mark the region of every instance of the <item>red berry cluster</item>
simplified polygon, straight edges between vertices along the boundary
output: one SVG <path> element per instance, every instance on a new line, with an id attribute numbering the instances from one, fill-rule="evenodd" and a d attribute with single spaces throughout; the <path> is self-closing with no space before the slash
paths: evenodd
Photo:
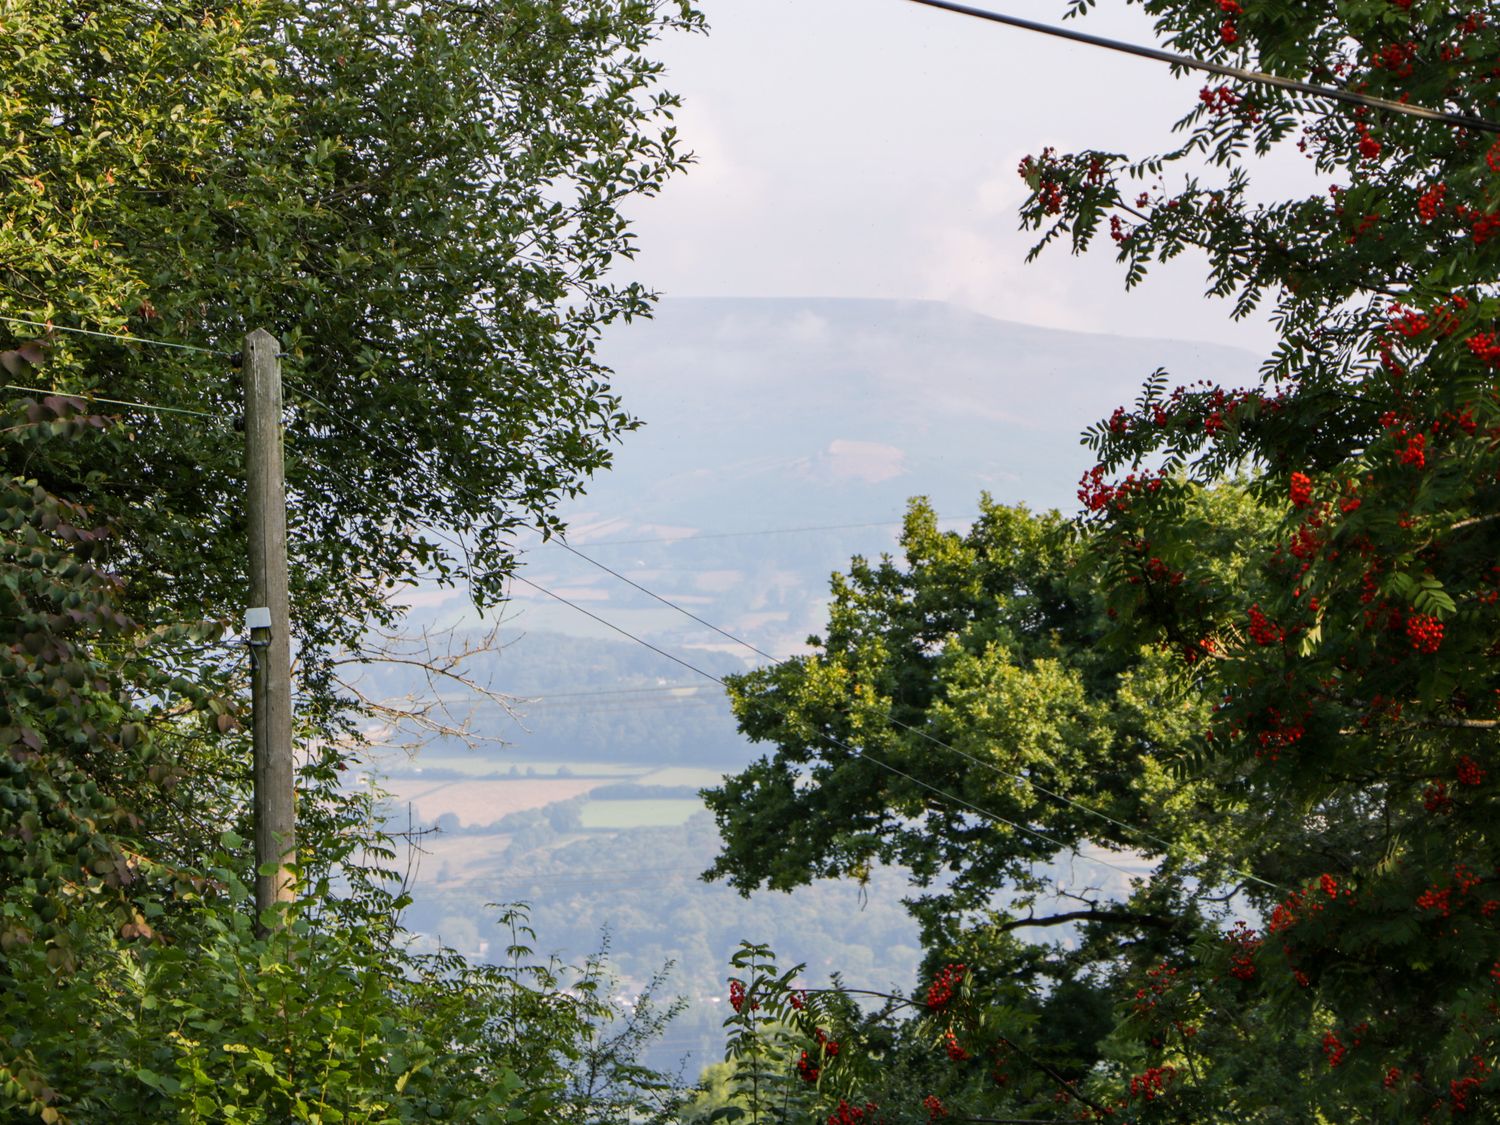
<path id="1" fill-rule="evenodd" d="M 1341 1064 L 1347 1053 L 1347 1049 L 1336 1032 L 1330 1031 L 1323 1036 L 1322 1047 L 1330 1068 L 1336 1068 Z"/>
<path id="2" fill-rule="evenodd" d="M 1397 79 L 1410 77 L 1414 71 L 1414 63 L 1417 53 L 1417 45 L 1409 41 L 1403 44 L 1393 43 L 1388 44 L 1373 54 L 1371 61 L 1372 68 L 1389 70 Z"/>
<path id="3" fill-rule="evenodd" d="M 1157 1007 L 1159 999 L 1170 990 L 1178 975 L 1178 970 L 1164 963 L 1160 963 L 1147 970 L 1148 984 L 1137 989 L 1135 995 L 1134 1010 L 1144 1013 Z"/>
<path id="4" fill-rule="evenodd" d="M 816 1083 L 821 1073 L 819 1067 L 811 1059 L 807 1050 L 803 1050 L 797 1064 L 798 1076 L 806 1083 L 811 1084 Z"/>
<path id="5" fill-rule="evenodd" d="M 1407 618 L 1405 628 L 1412 647 L 1419 653 L 1432 654 L 1438 652 L 1444 638 L 1444 626 L 1436 617 L 1422 614 L 1413 614 Z"/>
<path id="6" fill-rule="evenodd" d="M 1388 326 L 1406 339 L 1412 339 L 1428 331 L 1432 324 L 1430 317 L 1420 310 L 1407 308 L 1398 301 L 1389 306 L 1393 316 Z"/>
<path id="7" fill-rule="evenodd" d="M 948 1110 L 940 1098 L 935 1095 L 927 1095 L 923 1100 L 923 1106 L 928 1110 L 929 1120 L 935 1120 L 948 1115 Z"/>
<path id="8" fill-rule="evenodd" d="M 1018 165 L 1018 174 L 1029 182 L 1035 181 L 1035 192 L 1043 210 L 1050 214 L 1056 214 L 1061 212 L 1064 196 L 1061 184 L 1045 172 L 1049 165 L 1054 165 L 1054 148 L 1048 147 L 1043 150 L 1039 159 L 1028 155 Z"/>
<path id="9" fill-rule="evenodd" d="M 933 1009 L 940 1008 L 951 1000 L 956 989 L 961 983 L 966 973 L 966 965 L 962 963 L 947 965 L 939 971 L 930 985 L 926 997 L 926 1007 Z"/>
<path id="10" fill-rule="evenodd" d="M 1302 509 L 1310 503 L 1313 483 L 1310 477 L 1300 472 L 1293 472 L 1290 477 L 1289 492 L 1291 502 L 1295 508 Z"/>
<path id="11" fill-rule="evenodd" d="M 1430 813 L 1445 813 L 1451 811 L 1454 804 L 1453 799 L 1448 795 L 1446 783 L 1440 780 L 1434 780 L 1431 784 L 1424 788 L 1423 797 L 1423 804 L 1426 811 Z"/>
<path id="12" fill-rule="evenodd" d="M 1483 245 L 1500 230 L 1500 212 L 1492 212 L 1486 213 L 1475 210 L 1455 208 L 1454 210 L 1470 220 L 1473 241 L 1476 246 Z"/>
<path id="13" fill-rule="evenodd" d="M 1142 1075 L 1132 1076 L 1130 1083 L 1130 1093 L 1132 1097 L 1140 1096 L 1146 1101 L 1151 1101 L 1163 1094 L 1167 1086 L 1176 1074 L 1176 1068 L 1169 1066 L 1149 1067 Z"/>
<path id="14" fill-rule="evenodd" d="M 873 1118 L 878 1109 L 877 1103 L 868 1102 L 862 1107 L 852 1105 L 841 1098 L 837 1108 L 827 1119 L 828 1125 L 862 1125 Z"/>
<path id="15" fill-rule="evenodd" d="M 1228 87 L 1222 85 L 1217 88 L 1205 86 L 1200 90 L 1199 98 L 1201 102 L 1213 113 L 1217 116 L 1223 116 L 1233 111 L 1241 103 L 1241 98 Z"/>
<path id="16" fill-rule="evenodd" d="M 1255 956 L 1264 942 L 1256 932 L 1243 921 L 1237 921 L 1235 925 L 1226 935 L 1225 940 L 1230 949 L 1230 964 L 1229 971 L 1236 979 L 1248 981 L 1256 976 Z"/>
<path id="17" fill-rule="evenodd" d="M 1460 784 L 1473 787 L 1481 785 L 1485 779 L 1486 775 L 1484 768 L 1467 755 L 1461 755 L 1456 764 L 1456 775 Z"/>
<path id="18" fill-rule="evenodd" d="M 1142 491 L 1153 493 L 1159 490 L 1162 482 L 1159 478 L 1131 473 L 1120 484 L 1110 484 L 1103 481 L 1107 469 L 1099 464 L 1089 471 L 1081 479 L 1077 497 L 1089 511 L 1099 511 L 1111 506 L 1118 511 L 1128 510 L 1128 501 L 1131 496 Z"/>
<path id="19" fill-rule="evenodd" d="M 948 1058 L 952 1061 L 958 1062 L 967 1060 L 971 1057 L 969 1052 L 962 1047 L 952 1029 L 948 1029 L 945 1033 L 945 1048 Z"/>
<path id="20" fill-rule="evenodd" d="M 1471 1108 L 1468 1099 L 1482 1083 L 1481 1077 L 1471 1075 L 1461 1079 L 1451 1080 L 1449 1086 L 1449 1098 L 1454 1113 L 1465 1113 Z"/>
<path id="21" fill-rule="evenodd" d="M 1255 756 L 1266 758 L 1273 762 L 1278 761 L 1282 750 L 1291 748 L 1301 741 L 1305 733 L 1305 728 L 1302 722 L 1285 717 L 1278 708 L 1270 707 L 1266 710 L 1267 727 L 1257 733 L 1258 748 Z"/>
<path id="22" fill-rule="evenodd" d="M 1461 864 L 1454 868 L 1453 885 L 1445 887 L 1435 883 L 1420 894 L 1416 901 L 1417 908 L 1425 912 L 1434 913 L 1443 919 L 1451 916 L 1455 907 L 1453 899 L 1456 891 L 1459 898 L 1464 898 L 1483 881 L 1466 866 Z"/>
<path id="23" fill-rule="evenodd" d="M 1267 928 L 1269 933 L 1282 933 L 1292 928 L 1300 919 L 1300 912 L 1304 901 L 1302 893 L 1294 891 L 1281 903 L 1274 908 Z"/>
<path id="24" fill-rule="evenodd" d="M 1500 366 L 1500 342 L 1494 332 L 1483 332 L 1468 338 L 1466 343 L 1472 354 L 1481 361 L 1491 366 Z"/>
<path id="25" fill-rule="evenodd" d="M 1410 464 L 1420 469 L 1425 467 L 1426 461 L 1426 435 L 1420 433 L 1406 437 L 1406 444 L 1399 454 L 1399 459 L 1402 464 Z M 1406 436 L 1405 431 L 1401 431 L 1397 437 Z"/>
<path id="26" fill-rule="evenodd" d="M 729 982 L 729 1001 L 736 1013 L 741 1012 L 746 998 L 746 988 L 742 981 L 732 978 Z M 760 1006 L 758 1002 L 751 1002 L 751 1011 L 758 1010 Z"/>
<path id="27" fill-rule="evenodd" d="M 1266 646 L 1282 643 L 1286 635 L 1283 629 L 1267 618 L 1257 603 L 1251 606 L 1248 612 L 1250 637 L 1257 645 Z"/>
<path id="28" fill-rule="evenodd" d="M 1430 223 L 1435 220 L 1443 205 L 1444 198 L 1448 190 L 1446 184 L 1434 183 L 1419 197 L 1418 204 L 1419 214 L 1423 222 Z"/>

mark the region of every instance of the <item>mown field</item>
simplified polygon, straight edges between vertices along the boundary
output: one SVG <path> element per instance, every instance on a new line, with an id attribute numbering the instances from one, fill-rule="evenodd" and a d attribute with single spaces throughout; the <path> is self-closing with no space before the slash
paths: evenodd
<path id="1" fill-rule="evenodd" d="M 674 827 L 682 825 L 695 813 L 703 810 L 703 803 L 695 799 L 654 798 L 638 800 L 606 800 L 585 802 L 581 811 L 582 825 L 585 829 L 628 829 L 650 827 Z"/>

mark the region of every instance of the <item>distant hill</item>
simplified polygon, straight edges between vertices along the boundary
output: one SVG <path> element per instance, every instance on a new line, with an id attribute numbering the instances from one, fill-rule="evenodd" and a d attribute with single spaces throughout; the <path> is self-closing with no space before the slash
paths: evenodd
<path id="1" fill-rule="evenodd" d="M 828 574 L 846 568 L 851 555 L 890 552 L 907 497 L 923 494 L 959 528 L 987 489 L 998 501 L 1072 509 L 1077 479 L 1092 463 L 1077 434 L 1135 394 L 1147 375 L 1162 366 L 1177 380 L 1253 381 L 1257 357 L 1214 345 L 1069 333 L 1002 322 L 936 303 L 824 300 L 680 300 L 663 302 L 656 320 L 621 328 L 604 348 L 628 408 L 647 423 L 620 448 L 615 468 L 566 509 L 573 544 L 638 582 L 776 655 L 791 652 L 823 625 Z M 489 902 L 530 900 L 540 948 L 581 956 L 609 930 L 615 964 L 633 989 L 669 958 L 679 963 L 669 990 L 690 996 L 692 1005 L 650 1057 L 669 1066 L 690 1050 L 690 1072 L 721 1053 L 723 973 L 739 937 L 773 941 L 787 962 L 808 960 L 808 980 L 820 984 L 831 958 L 864 984 L 911 984 L 918 955 L 914 925 L 902 912 L 903 873 L 880 870 L 868 888 L 834 884 L 750 899 L 695 879 L 718 848 L 713 825 L 682 792 L 750 762 L 762 751 L 742 739 L 717 685 L 518 585 L 501 627 L 501 648 L 468 668 L 477 679 L 521 699 L 514 716 L 491 704 L 473 714 L 476 730 L 511 743 L 471 751 L 440 740 L 414 760 L 389 750 L 381 761 L 394 815 L 445 828 L 424 842 L 408 924 L 476 956 L 500 955 Z M 550 545 L 527 552 L 525 575 L 715 675 L 743 668 L 760 658 Z M 378 698 L 423 692 L 426 685 L 404 664 L 367 668 L 363 686 Z M 463 595 L 422 591 L 417 618 L 464 621 Z M 1107 886 L 1120 872 L 1072 860 L 1055 868 L 1057 880 Z"/>
<path id="2" fill-rule="evenodd" d="M 615 466 L 565 509 L 573 544 L 774 652 L 787 652 L 818 627 L 828 572 L 846 565 L 850 554 L 889 551 L 908 496 L 925 495 L 944 516 L 969 517 L 982 490 L 1003 502 L 1072 509 L 1079 476 L 1093 463 L 1078 434 L 1136 395 L 1143 380 L 1160 366 L 1175 380 L 1253 381 L 1259 358 L 1243 350 L 1210 344 L 1065 332 L 1000 321 L 937 302 L 813 299 L 683 299 L 662 301 L 655 320 L 623 326 L 607 337 L 603 351 L 627 408 L 646 423 L 618 449 Z M 531 554 L 529 578 L 570 592 L 628 627 L 688 643 L 719 644 L 712 633 L 684 632 L 680 619 L 552 547 Z M 573 612 L 517 589 L 525 627 L 603 635 L 602 629 Z M 885 527 L 842 527 L 885 519 Z"/>

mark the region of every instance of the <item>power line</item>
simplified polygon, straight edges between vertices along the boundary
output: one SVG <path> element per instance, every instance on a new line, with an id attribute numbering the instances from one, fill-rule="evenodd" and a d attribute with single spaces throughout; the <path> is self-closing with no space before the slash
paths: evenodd
<path id="1" fill-rule="evenodd" d="M 1139 829 L 1108 814 L 1035 782 L 1021 772 L 1006 770 L 995 763 L 968 753 L 891 715 L 885 715 L 886 722 L 1000 776 L 1026 784 L 1038 792 L 1079 811 L 1102 819 L 1142 840 L 1170 848 L 1169 842 L 1143 829 Z M 787 663 L 738 636 L 708 621 L 675 602 L 655 592 L 568 544 L 558 536 L 552 540 L 581 559 L 679 613 L 779 667 Z M 727 683 L 721 678 L 635 635 L 607 619 L 519 574 L 513 573 L 508 576 L 567 606 L 648 649 L 727 689 Z M 871 762 L 924 788 L 947 797 L 980 815 L 988 815 L 974 806 L 886 763 L 862 750 L 857 750 L 824 733 L 819 735 L 855 755 L 868 757 Z M 347 421 L 374 440 L 399 453 L 399 449 L 344 412 L 340 412 L 310 394 L 298 391 L 314 402 Z M 1287 889 L 1248 872 L 1235 868 L 1228 868 L 1241 878 L 1278 891 Z M 1000 818 L 996 818 L 1009 825 L 1079 854 L 1076 848 L 1056 841 L 1047 835 Z M 470 492 L 470 500 L 478 499 Z"/>
<path id="2" fill-rule="evenodd" d="M 1500 123 L 1480 118 L 1374 97 L 1348 90 L 1323 86 L 1262 72 L 1227 65 L 1159 49 L 1141 46 L 999 13 L 948 0 L 909 0 L 914 3 L 1042 34 L 1258 84 L 1267 85 L 1333 101 L 1500 134 Z"/>
<path id="3" fill-rule="evenodd" d="M 995 763 L 971 754 L 893 716 L 887 714 L 884 718 L 887 723 L 961 757 L 972 764 L 1014 781 L 1019 781 L 1039 792 L 1077 810 L 1102 819 L 1142 840 L 1146 840 L 1166 848 L 1171 848 L 1170 842 L 1150 832 L 1128 824 L 1111 815 L 1042 785 L 1020 772 L 1007 770 Z M 788 662 L 772 655 L 629 578 L 558 539 L 558 544 L 583 560 L 733 642 L 781 667 Z M 1284 889 L 1249 872 L 1234 870 L 1236 875 L 1275 890 Z"/>
<path id="4" fill-rule="evenodd" d="M 1004 818 L 905 772 L 873 755 L 866 748 L 855 748 L 825 732 L 820 732 L 817 736 L 858 758 L 863 759 L 987 820 L 999 823 L 1042 840 L 1062 850 L 1070 851 L 1085 862 L 1097 862 L 1134 879 L 1137 873 L 1098 857 L 1084 857 L 1077 847 L 1066 843 L 1038 830 Z M 728 685 L 725 680 L 659 647 L 573 601 L 518 574 L 512 574 L 508 578 L 522 583 L 588 617 L 640 645 L 727 689 Z"/>
<path id="5" fill-rule="evenodd" d="M 149 411 L 207 418 L 218 418 L 216 414 L 187 408 L 100 397 L 83 392 L 68 391 L 55 388 L 42 388 L 5 384 L 0 385 L 0 389 L 27 393 L 46 394 L 80 399 L 92 403 L 99 403 Z"/>
<path id="6" fill-rule="evenodd" d="M 1085 862 L 1098 863 L 1134 879 L 1139 873 L 1098 857 L 1085 857 L 1078 848 L 1038 830 L 995 814 L 885 762 L 864 748 L 856 748 L 824 732 L 819 732 L 816 736 L 849 753 L 908 781 L 929 792 L 986 820 L 1001 824 L 1044 841 L 1061 850 L 1069 851 Z M 519 581 L 602 624 L 625 637 L 726 688 L 726 681 L 664 650 L 567 598 L 517 574 L 511 574 L 509 578 Z"/>
<path id="7" fill-rule="evenodd" d="M 692 684 L 673 684 L 661 686 L 623 689 L 610 689 L 530 695 L 518 694 L 515 699 L 521 703 L 548 702 L 559 699 L 612 696 L 688 691 L 697 692 L 700 685 Z"/>
<path id="8" fill-rule="evenodd" d="M 510 580 L 517 581 L 579 612 L 630 640 L 651 650 L 696 674 L 727 688 L 726 682 L 721 678 L 659 647 L 573 601 L 518 574 L 513 573 L 507 576 Z"/>
<path id="9" fill-rule="evenodd" d="M 783 661 L 701 617 L 682 606 L 638 583 L 616 570 L 571 546 L 560 536 L 553 540 L 566 551 L 670 608 L 727 639 L 778 665 Z"/>
<path id="10" fill-rule="evenodd" d="M 710 533 L 621 540 L 608 540 L 592 541 L 580 545 L 592 549 L 663 543 L 673 544 L 698 541 L 786 534 L 813 533 L 817 532 L 903 526 L 903 520 L 892 520 L 842 524 Z M 975 520 L 978 516 L 961 516 L 957 517 L 938 517 L 939 521 L 962 522 Z"/>
<path id="11" fill-rule="evenodd" d="M 0 321 L 42 328 L 48 331 L 58 331 L 85 336 L 115 340 L 135 344 L 140 344 L 224 357 L 231 357 L 236 354 L 215 349 L 142 337 L 57 325 L 49 321 L 38 321 L 8 316 L 0 315 Z"/>

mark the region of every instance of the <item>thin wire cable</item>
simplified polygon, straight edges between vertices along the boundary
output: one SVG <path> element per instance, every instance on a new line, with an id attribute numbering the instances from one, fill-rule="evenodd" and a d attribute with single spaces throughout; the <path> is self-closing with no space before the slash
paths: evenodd
<path id="1" fill-rule="evenodd" d="M 1038 830 L 995 814 L 885 762 L 864 748 L 856 748 L 827 733 L 819 732 L 816 736 L 858 758 L 863 759 L 987 820 L 1001 824 L 1044 841 L 1060 850 L 1069 852 L 1084 862 L 1099 863 L 1131 878 L 1137 878 L 1138 873 L 1099 857 L 1084 856 L 1077 846 L 1069 844 Z M 511 574 L 509 578 L 520 582 L 592 619 L 631 640 L 726 688 L 728 684 L 722 678 L 664 650 L 567 598 L 517 574 Z"/>
<path id="2" fill-rule="evenodd" d="M 889 520 L 847 524 L 765 529 L 731 532 L 725 532 L 619 540 L 603 540 L 581 544 L 584 548 L 593 549 L 664 543 L 672 544 L 732 538 L 744 538 L 768 535 L 811 533 L 817 532 L 903 526 L 903 520 Z M 979 517 L 968 515 L 938 517 L 939 522 L 970 522 Z"/>
<path id="3" fill-rule="evenodd" d="M 968 753 L 920 729 L 887 714 L 885 722 L 1000 776 L 1024 783 L 1040 793 L 1079 811 L 1106 821 L 1141 840 L 1170 849 L 1171 842 L 1040 784 L 1020 772 L 1007 770 L 995 763 Z M 736 644 L 780 667 L 788 663 L 640 584 L 568 544 L 560 537 L 551 537 L 553 541 L 584 561 Z M 515 573 L 509 576 L 586 615 L 603 625 L 677 663 L 726 687 L 723 680 L 630 633 L 606 619 Z M 344 412 L 340 412 L 309 393 L 298 390 L 305 396 L 354 426 L 392 451 L 400 453 L 399 449 Z M 1288 889 L 1249 872 L 1230 866 L 1229 871 L 1241 878 L 1277 891 Z M 871 761 L 928 788 L 927 784 L 871 757 Z M 491 572 L 481 577 L 495 578 L 499 572 Z M 470 500 L 478 500 L 470 493 Z M 452 539 L 438 532 L 440 537 Z"/>
<path id="4" fill-rule="evenodd" d="M 645 688 L 616 689 L 555 693 L 540 695 L 516 695 L 517 702 L 526 703 L 545 702 L 557 699 L 567 699 L 589 697 L 615 696 L 682 691 L 699 691 L 698 685 L 690 684 L 676 684 Z"/>
<path id="5" fill-rule="evenodd" d="M 58 331 L 87 336 L 187 351 L 224 357 L 229 357 L 236 354 L 215 349 L 136 336 L 125 335 L 63 326 L 52 323 L 0 315 L 0 321 L 43 328 L 49 331 Z"/>
<path id="6" fill-rule="evenodd" d="M 630 640 L 651 650 L 696 674 L 727 688 L 726 682 L 721 678 L 631 633 L 622 627 L 555 592 L 517 573 L 511 573 L 507 578 L 521 583 L 579 612 Z"/>
<path id="7" fill-rule="evenodd" d="M 1039 792 L 1070 807 L 1104 820 L 1142 840 L 1148 841 L 1169 849 L 1173 846 L 1170 842 L 1144 829 L 1137 828 L 1110 815 L 1042 785 L 1023 773 L 1006 769 L 991 761 L 975 756 L 891 715 L 883 717 L 887 723 L 961 757 L 972 764 L 1014 781 L 1019 781 Z M 727 631 L 576 549 L 559 538 L 556 542 L 574 555 L 740 646 L 768 660 L 776 667 L 784 666 L 790 661 L 773 656 L 751 643 Z M 1246 871 L 1231 869 L 1240 877 L 1275 890 L 1287 889 Z"/>
<path id="8" fill-rule="evenodd" d="M 682 606 L 638 583 L 616 570 L 573 547 L 560 536 L 555 536 L 551 540 L 570 553 L 659 602 L 729 640 L 780 666 L 784 661 L 715 625 Z"/>
<path id="9" fill-rule="evenodd" d="M 187 408 L 100 397 L 82 392 L 68 391 L 57 388 L 39 388 L 8 384 L 0 385 L 0 389 L 29 393 L 46 394 L 79 399 L 91 403 L 99 403 L 149 411 L 207 418 L 219 418 L 217 414 Z"/>
<path id="10" fill-rule="evenodd" d="M 528 523 L 521 523 L 529 530 L 543 534 L 545 540 L 553 542 L 590 564 L 674 610 L 690 617 L 698 623 L 731 641 L 749 648 L 764 658 L 779 663 L 776 657 L 759 649 L 736 637 L 679 605 L 659 595 L 573 547 L 560 536 L 548 536 L 540 529 Z M 293 383 L 294 391 L 346 421 L 393 452 L 402 453 L 400 449 L 371 431 L 360 421 L 337 409 Z M 478 498 L 466 489 L 462 489 L 471 501 L 479 502 Z M 479 577 L 484 578 L 495 578 L 499 572 L 491 572 Z M 663 651 L 671 659 L 676 659 Z"/>
<path id="11" fill-rule="evenodd" d="M 1071 41 L 1203 71 L 1248 82 L 1272 86 L 1307 95 L 1493 133 L 1500 133 L 1500 123 L 1474 117 L 1374 97 L 1348 90 L 1321 86 L 1293 79 L 1213 62 L 1155 48 L 1141 46 L 999 13 L 948 0 L 909 0 L 914 3 Z"/>
<path id="12" fill-rule="evenodd" d="M 1085 857 L 1077 848 L 1037 830 L 1003 818 L 897 768 L 869 753 L 867 749 L 854 748 L 830 735 L 820 734 L 821 738 L 976 814 L 1041 839 L 1088 862 L 1098 862 L 1133 878 L 1136 873 L 1097 857 Z M 1037 790 L 1080 810 L 1102 818 L 1121 828 L 1167 846 L 1167 842 L 1135 828 L 1106 814 L 1039 785 L 1019 773 L 1008 773 L 993 763 L 973 756 L 895 718 L 887 715 L 887 721 L 975 764 L 1016 780 L 1022 780 Z M 641 638 L 570 600 L 518 574 L 508 576 L 564 604 L 642 646 L 727 689 L 728 685 L 724 680 Z M 555 541 L 573 554 L 711 630 L 780 666 L 787 663 L 732 634 L 579 551 L 556 536 Z M 202 411 L 109 399 L 94 399 L 114 404 L 208 418 L 217 416 Z M 1285 889 L 1247 872 L 1235 870 L 1238 875 L 1277 890 Z M 348 415 L 338 412 L 308 392 L 295 388 L 297 392 L 349 421 Z M 395 450 L 394 444 L 384 442 L 357 421 L 356 427 Z M 42 389 L 5 386 L 9 388 L 43 394 Z M 222 355 L 227 354 L 196 348 L 192 350 Z"/>

